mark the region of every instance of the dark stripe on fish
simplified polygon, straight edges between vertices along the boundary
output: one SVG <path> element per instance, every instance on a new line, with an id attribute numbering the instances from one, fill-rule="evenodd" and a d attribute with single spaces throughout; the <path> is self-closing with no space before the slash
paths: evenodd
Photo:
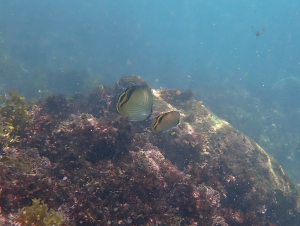
<path id="1" fill-rule="evenodd" d="M 153 132 L 156 128 L 161 122 L 163 118 L 167 113 L 165 113 L 161 115 L 156 118 L 156 121 L 154 125 L 153 126 Z"/>

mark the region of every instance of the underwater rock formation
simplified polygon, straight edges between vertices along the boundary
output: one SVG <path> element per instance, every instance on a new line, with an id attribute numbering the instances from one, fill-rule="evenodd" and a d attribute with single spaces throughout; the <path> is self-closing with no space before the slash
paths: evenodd
<path id="1" fill-rule="evenodd" d="M 19 217 L 19 212 L 23 207 L 30 206 L 33 200 L 40 199 L 55 212 L 62 214 L 64 221 L 62 225 L 223 225 L 296 225 L 300 220 L 300 196 L 294 185 L 285 174 L 277 162 L 252 140 L 233 128 L 225 121 L 221 119 L 205 108 L 200 101 L 194 100 L 190 91 L 170 90 L 165 89 L 153 90 L 155 97 L 152 116 L 147 120 L 140 122 L 133 122 L 117 113 L 116 106 L 118 94 L 128 87 L 134 85 L 147 85 L 139 76 L 125 76 L 118 81 L 114 88 L 102 86 L 96 88 L 92 93 L 83 96 L 78 95 L 69 100 L 61 95 L 55 95 L 45 98 L 29 108 L 31 122 L 22 135 L 18 133 L 19 141 L 2 149 L 0 153 L 0 225 L 14 225 Z M 176 127 L 164 133 L 152 133 L 151 126 L 157 114 L 177 109 L 181 114 L 181 123 Z"/>

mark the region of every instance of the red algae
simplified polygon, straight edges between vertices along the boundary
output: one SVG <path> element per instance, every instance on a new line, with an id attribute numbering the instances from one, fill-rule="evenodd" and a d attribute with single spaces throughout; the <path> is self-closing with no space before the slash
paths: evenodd
<path id="1" fill-rule="evenodd" d="M 40 199 L 56 212 L 61 214 L 65 220 L 62 225 L 218 225 L 296 225 L 300 220 L 299 207 L 299 196 L 293 184 L 284 173 L 279 165 L 251 139 L 240 133 L 223 120 L 219 119 L 206 109 L 200 102 L 193 99 L 191 91 L 169 90 L 160 90 L 155 93 L 157 99 L 154 104 L 154 112 L 165 112 L 170 110 L 170 104 L 182 113 L 182 121 L 179 126 L 165 133 L 153 134 L 150 127 L 152 123 L 150 119 L 143 122 L 132 122 L 117 113 L 115 105 L 118 94 L 125 88 L 134 85 L 148 85 L 139 76 L 125 76 L 118 81 L 114 88 L 102 86 L 96 88 L 92 93 L 85 95 L 75 95 L 71 102 L 62 95 L 49 96 L 30 108 L 31 125 L 19 137 L 20 142 L 2 149 L 0 153 L 0 225 L 15 225 L 21 208 L 30 205 L 31 199 Z"/>

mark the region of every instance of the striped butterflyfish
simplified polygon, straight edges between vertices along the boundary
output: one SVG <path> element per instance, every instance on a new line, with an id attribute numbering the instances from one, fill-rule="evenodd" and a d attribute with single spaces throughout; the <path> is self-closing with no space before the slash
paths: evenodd
<path id="1" fill-rule="evenodd" d="M 145 120 L 150 117 L 152 113 L 153 99 L 153 95 L 151 91 L 148 87 L 134 86 L 127 89 L 122 93 L 120 94 L 118 98 L 118 102 L 116 106 L 118 111 L 120 114 L 129 118 L 133 121 L 141 121 Z"/>
<path id="2" fill-rule="evenodd" d="M 180 118 L 180 113 L 177 111 L 172 111 L 168 112 L 158 116 L 156 119 L 155 123 L 153 124 L 152 131 L 155 133 L 163 131 L 161 132 L 163 132 L 168 130 L 174 127 L 178 124 L 179 124 Z"/>

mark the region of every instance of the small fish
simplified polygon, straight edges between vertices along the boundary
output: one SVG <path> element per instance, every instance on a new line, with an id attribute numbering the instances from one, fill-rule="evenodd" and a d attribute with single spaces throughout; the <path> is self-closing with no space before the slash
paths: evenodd
<path id="1" fill-rule="evenodd" d="M 120 94 L 118 98 L 118 102 L 116 106 L 119 113 L 124 116 L 128 117 L 133 121 L 141 121 L 145 120 L 150 117 L 152 113 L 153 99 L 153 95 L 151 91 L 148 87 L 134 86 L 127 89 L 122 93 Z"/>
<path id="2" fill-rule="evenodd" d="M 168 112 L 158 116 L 156 119 L 155 123 L 153 125 L 152 130 L 154 133 L 161 132 L 161 131 L 164 132 L 174 127 L 179 124 L 180 118 L 180 113 L 177 111 L 172 111 Z"/>

